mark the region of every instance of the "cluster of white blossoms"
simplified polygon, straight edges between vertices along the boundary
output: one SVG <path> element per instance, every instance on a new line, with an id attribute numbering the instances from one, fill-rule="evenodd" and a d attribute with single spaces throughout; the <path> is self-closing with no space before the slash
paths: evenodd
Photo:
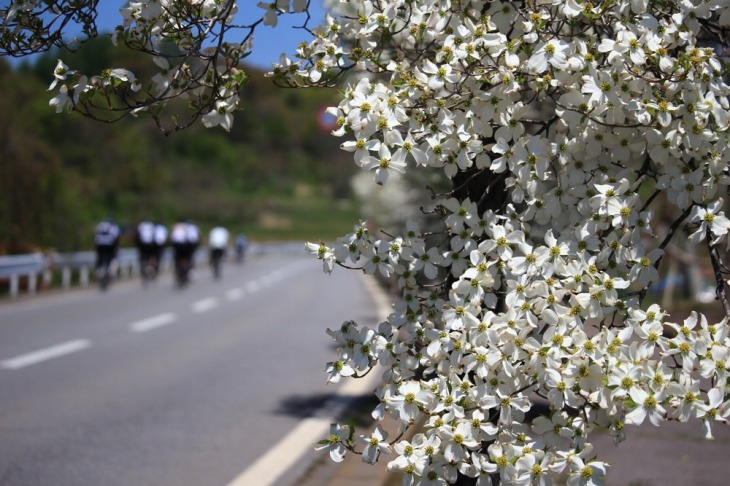
<path id="1" fill-rule="evenodd" d="M 165 130 L 183 129 L 199 118 L 206 127 L 220 126 L 229 131 L 239 102 L 239 91 L 246 83 L 247 77 L 240 63 L 253 49 L 254 28 L 265 19 L 247 26 L 234 24 L 238 6 L 236 0 L 143 0 L 126 2 L 120 9 L 121 21 L 112 34 L 112 43 L 146 53 L 155 63 L 147 69 L 153 73 L 140 78 L 126 68 L 109 68 L 99 74 L 93 75 L 70 68 L 59 60 L 50 90 L 57 90 L 57 95 L 49 102 L 58 112 L 74 110 L 88 116 L 106 121 L 114 121 L 126 115 L 149 115 Z M 34 50 L 44 50 L 53 45 L 79 47 L 75 40 L 64 40 L 69 24 L 82 24 L 87 38 L 96 35 L 96 0 L 54 3 L 24 0 L 13 0 L 9 6 L 0 8 L 1 28 L 0 47 L 12 55 L 21 55 Z M 190 109 L 191 120 L 184 122 L 177 112 L 167 115 L 164 108 L 173 99 L 183 100 Z M 231 42 L 232 32 L 244 31 L 240 39 Z M 301 11 L 300 1 L 286 10 Z"/>
<path id="2" fill-rule="evenodd" d="M 435 196 L 433 212 L 440 217 L 438 228 L 408 228 L 403 236 L 379 235 L 364 223 L 333 244 L 307 244 L 329 272 L 338 264 L 391 278 L 401 295 L 388 319 L 373 330 L 350 321 L 329 332 L 339 345 L 338 357 L 327 366 L 329 381 L 384 370 L 375 418 L 393 417 L 401 426 L 390 443 L 381 429 L 357 441 L 337 426 L 324 444 L 336 461 L 366 443 L 365 461 L 388 460 L 388 469 L 403 472 L 403 485 L 454 483 L 459 473 L 489 485 L 497 475 L 503 484 L 601 484 L 607 468 L 589 442 L 593 430 L 608 430 L 618 443 L 631 433 L 628 425 L 699 419 L 708 439 L 714 425 L 730 418 L 727 270 L 721 258 L 730 250 L 730 221 L 722 209 L 730 184 L 728 87 L 723 79 L 730 11 L 728 0 L 632 1 L 527 0 L 523 2 L 435 0 L 332 1 L 334 11 L 311 44 L 299 46 L 299 59 L 276 66 L 273 75 L 292 84 L 320 83 L 338 68 L 361 74 L 344 91 L 340 105 L 331 110 L 356 164 L 384 185 L 392 171 L 441 168 L 454 190 Z M 689 244 L 701 245 L 716 276 L 718 311 L 711 319 L 695 311 L 677 323 L 658 305 L 645 302 L 666 249 L 685 230 Z M 526 413 L 540 403 L 550 411 L 533 419 Z M 417 428 L 411 441 L 400 438 L 409 425 Z"/>

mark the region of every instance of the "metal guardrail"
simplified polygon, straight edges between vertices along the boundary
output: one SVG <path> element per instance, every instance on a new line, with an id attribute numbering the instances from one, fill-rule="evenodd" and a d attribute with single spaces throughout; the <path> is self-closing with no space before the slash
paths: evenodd
<path id="1" fill-rule="evenodd" d="M 91 251 L 68 253 L 39 253 L 5 256 L 0 256 L 0 280 L 9 280 L 9 294 L 14 298 L 20 294 L 21 281 L 23 282 L 29 294 L 34 294 L 38 291 L 39 279 L 46 287 L 51 285 L 54 273 L 60 272 L 62 288 L 67 289 L 71 287 L 73 275 L 78 274 L 79 284 L 84 287 L 89 285 L 90 274 L 96 263 L 96 253 Z M 250 243 L 246 251 L 247 256 L 258 256 L 276 254 L 302 254 L 306 252 L 303 242 L 273 242 L 271 243 Z M 132 277 L 139 274 L 138 251 L 134 248 L 120 248 L 115 262 L 117 277 Z M 161 261 L 161 268 L 166 268 L 171 265 L 172 258 L 171 251 L 166 248 Z M 208 252 L 206 247 L 200 247 L 196 255 L 196 261 L 207 262 Z"/>
<path id="2" fill-rule="evenodd" d="M 0 278 L 7 277 L 17 274 L 27 274 L 42 269 L 46 259 L 42 253 L 34 253 L 32 254 L 28 254 L 13 256 L 0 256 Z"/>
<path id="3" fill-rule="evenodd" d="M 28 282 L 28 288 L 30 293 L 35 293 L 37 286 L 37 281 L 38 275 L 42 272 L 45 267 L 45 256 L 41 253 L 28 254 L 15 256 L 0 256 L 0 279 L 5 278 L 9 278 L 10 282 L 10 293 L 11 297 L 17 297 L 19 289 L 20 276 L 27 276 Z"/>
<path id="4" fill-rule="evenodd" d="M 61 286 L 65 289 L 70 288 L 73 274 L 78 273 L 80 286 L 88 286 L 90 273 L 96 262 L 96 253 L 92 251 L 71 253 L 40 253 L 6 256 L 0 256 L 0 279 L 5 279 L 9 281 L 9 293 L 12 298 L 17 297 L 20 292 L 21 282 L 23 282 L 29 294 L 35 294 L 38 290 L 40 280 L 46 287 L 51 285 L 54 272 L 61 272 Z M 138 268 L 138 258 L 136 249 L 123 248 L 119 252 L 116 259 L 116 269 L 118 276 L 132 276 Z"/>

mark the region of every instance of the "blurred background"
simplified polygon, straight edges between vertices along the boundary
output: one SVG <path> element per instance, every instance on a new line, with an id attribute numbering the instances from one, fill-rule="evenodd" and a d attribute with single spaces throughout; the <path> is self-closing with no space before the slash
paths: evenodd
<path id="1" fill-rule="evenodd" d="M 242 94 L 244 110 L 238 113 L 231 133 L 197 126 L 165 137 L 149 119 L 128 119 L 108 126 L 72 113 L 58 115 L 47 103 L 52 95 L 46 91 L 58 58 L 84 72 L 98 72 L 107 66 L 126 66 L 136 72 L 144 72 L 149 63 L 134 52 L 118 53 L 106 38 L 99 38 L 88 43 L 76 54 L 47 53 L 12 67 L 2 58 L 0 64 L 0 161 L 0 253 L 22 253 L 52 248 L 61 252 L 91 248 L 94 225 L 103 217 L 112 216 L 123 228 L 133 226 L 143 217 L 170 223 L 181 217 L 195 220 L 202 227 L 222 225 L 255 238 L 278 239 L 286 238 L 325 239 L 346 233 L 358 219 L 358 204 L 353 201 L 350 181 L 355 169 L 349 154 L 337 149 L 341 141 L 331 136 L 322 125 L 321 108 L 336 103 L 334 90 L 281 90 L 263 77 L 263 70 L 250 69 L 251 82 Z"/>

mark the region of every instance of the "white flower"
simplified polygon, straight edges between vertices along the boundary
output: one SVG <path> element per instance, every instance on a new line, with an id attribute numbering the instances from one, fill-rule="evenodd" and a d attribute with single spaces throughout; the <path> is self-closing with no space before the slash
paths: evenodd
<path id="1" fill-rule="evenodd" d="M 323 268 L 327 273 L 331 273 L 333 269 L 336 259 L 335 255 L 332 249 L 328 247 L 322 243 L 318 244 L 308 242 L 305 245 L 306 249 L 323 261 Z"/>
<path id="2" fill-rule="evenodd" d="M 350 152 L 354 152 L 355 163 L 360 166 L 363 166 L 371 151 L 378 151 L 380 147 L 380 141 L 376 139 L 371 139 L 359 138 L 356 140 L 344 142 L 341 146 L 342 149 Z"/>
<path id="3" fill-rule="evenodd" d="M 69 97 L 69 89 L 67 85 L 62 85 L 59 89 L 59 94 L 49 101 L 49 105 L 55 107 L 56 113 L 59 113 L 65 110 L 71 110 L 79 101 L 79 97 L 87 88 L 87 80 L 86 76 L 81 76 L 73 89 L 73 94 Z"/>
<path id="4" fill-rule="evenodd" d="M 400 131 L 394 130 L 388 130 L 385 135 L 386 143 L 392 147 L 398 147 L 394 156 L 402 160 L 406 160 L 403 155 L 412 157 L 417 166 L 425 166 L 427 163 L 427 157 L 425 151 L 420 148 L 415 141 L 411 133 L 407 134 L 406 138 L 403 137 Z"/>
<path id="5" fill-rule="evenodd" d="M 527 65 L 528 69 L 538 74 L 543 73 L 551 67 L 558 70 L 566 69 L 568 65 L 566 53 L 569 47 L 568 43 L 558 40 L 550 40 L 539 47 L 529 60 Z"/>
<path id="6" fill-rule="evenodd" d="M 699 223 L 699 227 L 688 237 L 691 242 L 696 244 L 704 240 L 709 229 L 714 234 L 718 236 L 724 236 L 728 232 L 723 230 L 726 223 L 722 220 L 726 218 L 720 212 L 723 202 L 721 198 L 709 204 L 707 207 L 698 206 L 694 206 L 690 215 L 690 221 Z"/>
<path id="7" fill-rule="evenodd" d="M 497 388 L 495 395 L 488 395 L 482 398 L 482 405 L 487 408 L 495 408 L 499 410 L 499 416 L 498 423 L 505 425 L 510 425 L 514 420 L 519 422 L 523 413 L 528 411 L 530 407 L 530 402 L 524 395 L 520 394 L 511 395 L 503 392 Z"/>
<path id="8" fill-rule="evenodd" d="M 236 107 L 235 103 L 230 100 L 219 100 L 215 102 L 215 107 L 209 112 L 202 117 L 202 122 L 205 127 L 214 127 L 219 125 L 227 131 L 230 131 L 233 121 L 233 112 L 235 111 Z"/>
<path id="9" fill-rule="evenodd" d="M 606 104 L 610 103 L 614 105 L 620 105 L 621 103 L 617 95 L 617 90 L 612 78 L 607 73 L 591 71 L 591 73 L 582 77 L 583 84 L 581 90 L 582 93 L 589 95 L 588 103 L 592 107 L 600 110 L 605 109 Z"/>
<path id="10" fill-rule="evenodd" d="M 425 84 L 430 90 L 438 91 L 442 89 L 446 83 L 455 83 L 460 80 L 460 76 L 458 73 L 454 72 L 450 64 L 445 64 L 437 65 L 427 59 L 424 64 L 421 72 L 416 71 L 416 77 Z"/>
<path id="11" fill-rule="evenodd" d="M 479 321 L 478 315 L 479 308 L 467 302 L 455 293 L 452 293 L 450 300 L 451 304 L 444 310 L 443 315 L 444 320 L 449 329 L 456 330 L 461 330 L 478 325 Z"/>
<path id="12" fill-rule="evenodd" d="M 541 436 L 543 441 L 549 446 L 556 445 L 563 439 L 569 439 L 573 437 L 575 433 L 569 425 L 570 418 L 566 412 L 554 412 L 550 418 L 543 416 L 538 417 L 533 421 L 532 430 Z"/>
<path id="13" fill-rule="evenodd" d="M 377 184 L 382 185 L 386 183 L 391 171 L 395 171 L 404 174 L 406 165 L 405 160 L 405 153 L 401 152 L 396 152 L 396 154 L 392 155 L 387 145 L 381 144 L 378 151 L 378 158 L 370 156 L 363 158 L 363 169 L 370 170 L 375 169 L 375 180 Z"/>
<path id="14" fill-rule="evenodd" d="M 59 81 L 63 81 L 66 80 L 69 73 L 69 67 L 59 59 L 53 73 L 54 79 L 48 89 L 49 91 L 55 88 Z"/>
<path id="15" fill-rule="evenodd" d="M 350 431 L 349 426 L 345 425 L 341 426 L 338 424 L 333 423 L 330 427 L 329 437 L 319 442 L 319 445 L 314 449 L 317 450 L 327 449 L 332 460 L 336 462 L 340 462 L 344 459 L 347 449 L 345 445 L 350 440 Z"/>
<path id="16" fill-rule="evenodd" d="M 572 455 L 569 460 L 570 466 L 570 474 L 567 483 L 568 486 L 603 486 L 604 480 L 607 470 L 607 464 L 599 461 L 592 461 L 584 462 L 580 456 L 576 455 Z"/>
<path id="17" fill-rule="evenodd" d="M 365 444 L 362 454 L 362 458 L 363 462 L 374 464 L 381 453 L 390 453 L 390 444 L 385 440 L 388 436 L 388 433 L 384 431 L 378 424 L 369 436 L 359 435 L 359 441 Z"/>
<path id="18" fill-rule="evenodd" d="M 263 20 L 264 25 L 272 27 L 276 27 L 278 24 L 278 17 L 277 6 L 278 2 L 269 3 L 265 2 L 260 2 L 256 5 L 261 8 L 267 11 L 264 15 Z"/>
<path id="19" fill-rule="evenodd" d="M 444 458 L 450 462 L 461 462 L 469 458 L 469 450 L 475 449 L 479 447 L 480 443 L 475 440 L 472 434 L 470 423 L 461 421 L 456 428 L 449 428 L 445 429 L 442 435 L 442 440 L 444 440 L 443 450 Z"/>
<path id="20" fill-rule="evenodd" d="M 121 81 L 129 84 L 132 91 L 138 92 L 142 85 L 138 83 L 134 74 L 130 71 L 126 69 L 122 68 L 112 69 L 109 73 L 110 77 Z"/>
<path id="21" fill-rule="evenodd" d="M 389 406 L 393 407 L 393 410 L 398 412 L 400 418 L 403 422 L 408 423 L 415 421 L 420 414 L 420 406 L 427 406 L 433 398 L 433 394 L 429 391 L 422 389 L 418 381 L 410 381 L 401 385 L 398 389 L 398 394 L 387 397 L 387 402 Z"/>
<path id="22" fill-rule="evenodd" d="M 351 376 L 355 374 L 355 370 L 346 362 L 341 360 L 337 360 L 329 363 L 327 363 L 326 370 L 328 374 L 327 382 L 338 383 L 341 377 L 347 377 Z"/>
<path id="23" fill-rule="evenodd" d="M 437 248 L 432 247 L 426 250 L 424 245 L 418 244 L 413 247 L 414 253 L 414 258 L 410 265 L 410 270 L 415 272 L 422 271 L 427 278 L 432 279 L 436 278 L 438 274 L 438 268 L 443 262 L 443 258 L 440 254 Z"/>
<path id="24" fill-rule="evenodd" d="M 632 388 L 629 394 L 633 402 L 632 409 L 627 413 L 625 422 L 628 424 L 640 425 L 648 415 L 651 424 L 658 426 L 664 418 L 665 410 L 660 404 L 661 398 L 655 394 L 648 392 L 640 388 Z"/>
<path id="25" fill-rule="evenodd" d="M 703 429 L 705 434 L 705 438 L 709 439 L 713 439 L 711 428 L 713 420 L 727 425 L 729 423 L 726 417 L 730 416 L 730 400 L 726 400 L 724 389 L 715 387 L 709 390 L 707 394 L 708 403 L 701 403 L 697 404 L 698 410 L 698 418 L 703 419 Z"/>

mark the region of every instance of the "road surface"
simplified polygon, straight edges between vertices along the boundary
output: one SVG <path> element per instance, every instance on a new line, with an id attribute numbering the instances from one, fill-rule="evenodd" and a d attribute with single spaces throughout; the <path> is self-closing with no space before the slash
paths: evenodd
<path id="1" fill-rule="evenodd" d="M 252 257 L 242 266 L 226 265 L 221 281 L 214 281 L 208 268 L 199 268 L 194 282 L 186 289 L 176 290 L 168 274 L 144 289 L 138 280 L 114 282 L 106 294 L 94 288 L 0 304 L 0 484 L 13 486 L 154 485 L 226 485 L 277 443 L 336 392 L 337 386 L 325 384 L 324 363 L 334 357 L 334 345 L 324 330 L 351 318 L 372 326 L 378 319 L 373 301 L 358 273 L 345 270 L 323 275 L 320 263 L 306 255 Z"/>

